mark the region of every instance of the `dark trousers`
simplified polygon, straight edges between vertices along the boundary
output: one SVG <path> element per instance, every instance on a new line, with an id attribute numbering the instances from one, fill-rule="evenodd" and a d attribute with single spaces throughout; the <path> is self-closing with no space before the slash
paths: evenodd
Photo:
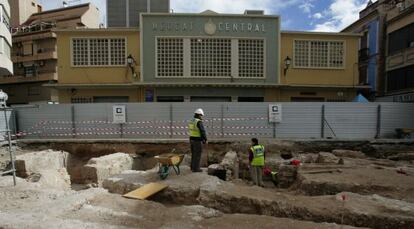
<path id="1" fill-rule="evenodd" d="M 202 151 L 202 142 L 197 140 L 190 140 L 191 150 L 192 155 L 191 160 L 191 170 L 194 172 L 196 172 L 200 170 L 200 163 Z"/>

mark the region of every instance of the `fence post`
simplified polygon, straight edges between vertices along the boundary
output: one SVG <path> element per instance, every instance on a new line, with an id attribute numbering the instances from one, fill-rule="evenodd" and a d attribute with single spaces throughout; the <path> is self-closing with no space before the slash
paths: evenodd
<path id="1" fill-rule="evenodd" d="M 173 138 L 173 105 L 171 102 L 170 107 L 170 118 L 169 116 L 170 120 L 170 138 Z"/>
<path id="2" fill-rule="evenodd" d="M 76 131 L 75 116 L 75 105 L 72 105 L 71 108 L 71 114 L 72 130 L 72 138 L 76 138 Z"/>
<path id="3" fill-rule="evenodd" d="M 223 139 L 224 135 L 224 119 L 223 121 L 224 117 L 224 106 L 222 103 L 221 108 L 221 127 L 220 125 L 221 132 L 221 136 Z"/>
<path id="4" fill-rule="evenodd" d="M 381 107 L 380 103 L 377 107 L 377 117 L 376 130 L 376 134 L 375 138 L 377 139 L 380 138 L 381 132 Z"/>
<path id="5" fill-rule="evenodd" d="M 321 138 L 324 139 L 325 137 L 324 128 L 325 130 L 325 106 L 323 103 L 321 113 Z"/>

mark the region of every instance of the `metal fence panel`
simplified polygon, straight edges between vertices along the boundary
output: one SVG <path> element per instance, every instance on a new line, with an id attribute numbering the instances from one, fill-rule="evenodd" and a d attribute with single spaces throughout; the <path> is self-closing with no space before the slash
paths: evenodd
<path id="1" fill-rule="evenodd" d="M 320 138 L 321 134 L 321 115 L 322 103 L 282 103 L 282 119 L 283 119 L 281 123 L 276 124 L 276 138 Z"/>
<path id="2" fill-rule="evenodd" d="M 26 137 L 33 138 L 67 138 L 68 131 L 60 128 L 63 128 L 63 123 L 71 121 L 71 105 L 63 104 L 61 105 L 37 105 L 33 107 L 16 108 L 18 130 L 22 132 Z"/>
<path id="3" fill-rule="evenodd" d="M 381 137 L 386 138 L 395 138 L 396 133 L 395 128 L 409 128 L 414 129 L 414 104 L 410 104 L 388 103 L 381 103 Z"/>
<path id="4" fill-rule="evenodd" d="M 111 138 L 164 139 L 168 138 L 181 139 L 188 138 L 187 129 L 188 122 L 192 117 L 195 109 L 201 108 L 205 111 L 204 124 L 210 139 L 235 138 L 249 138 L 253 137 L 264 138 L 312 138 L 331 137 L 355 139 L 367 139 L 376 137 L 380 126 L 380 137 L 388 138 L 395 137 L 395 128 L 414 128 L 414 104 L 378 103 L 275 103 L 282 104 L 282 122 L 277 124 L 269 123 L 268 116 L 269 103 L 223 103 L 206 102 L 202 103 L 125 103 L 127 120 L 126 124 L 114 124 L 112 118 L 112 106 L 120 104 L 80 104 L 40 105 L 32 107 L 16 108 L 18 128 L 25 138 L 74 138 L 107 139 Z M 379 117 L 377 110 L 381 105 Z M 322 124 L 323 116 L 326 121 Z M 380 118 L 381 122 L 376 121 Z"/>
<path id="5" fill-rule="evenodd" d="M 6 129 L 7 131 L 7 125 L 10 130 L 12 135 L 15 134 L 16 128 L 15 112 L 10 109 L 6 109 L 6 111 L 3 109 L 1 109 L 0 112 L 0 140 L 2 141 L 6 139 L 7 139 L 7 134 Z"/>
<path id="6" fill-rule="evenodd" d="M 125 133 L 124 137 L 133 139 L 134 138 L 148 139 L 155 138 L 169 138 L 169 129 L 165 128 L 169 124 L 170 114 L 169 116 L 170 109 L 169 111 L 170 104 L 166 103 L 134 103 L 132 104 L 128 104 L 126 109 L 127 123 L 124 125 Z M 112 109 L 111 114 L 112 116 Z"/>
<path id="7" fill-rule="evenodd" d="M 341 138 L 350 139 L 364 139 L 375 138 L 376 134 L 377 118 L 377 108 L 378 104 L 364 103 L 327 103 L 325 106 L 325 118 L 327 123 L 325 123 L 325 130 L 326 136 Z M 332 129 L 332 132 L 329 127 L 329 125 Z"/>

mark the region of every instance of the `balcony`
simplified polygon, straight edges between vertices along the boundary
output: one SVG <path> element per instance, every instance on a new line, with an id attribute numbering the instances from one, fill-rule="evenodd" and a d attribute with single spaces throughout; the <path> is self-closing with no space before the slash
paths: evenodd
<path id="1" fill-rule="evenodd" d="M 370 57 L 369 48 L 362 48 L 364 49 L 360 49 L 359 52 L 359 62 L 367 61 Z"/>
<path id="2" fill-rule="evenodd" d="M 396 5 L 392 5 L 387 13 L 387 21 L 391 21 L 396 19 L 399 16 L 404 13 L 409 11 L 410 8 L 414 7 L 414 2 L 411 0 L 405 0 L 400 3 L 401 4 Z"/>
<path id="3" fill-rule="evenodd" d="M 21 56 L 15 55 L 12 56 L 12 62 L 15 63 L 29 62 L 32 61 L 43 60 L 56 59 L 57 61 L 57 51 L 54 49 L 50 49 L 48 50 L 44 50 L 43 52 L 34 54 L 34 55 Z"/>
<path id="4" fill-rule="evenodd" d="M 54 73 L 45 73 L 39 72 L 38 75 L 28 77 L 19 75 L 9 76 L 0 77 L 0 84 L 9 84 L 24 83 L 35 82 L 52 81 L 56 81 L 58 80 L 58 76 L 56 72 Z"/>
<path id="5" fill-rule="evenodd" d="M 387 57 L 387 71 L 402 67 L 408 66 L 409 65 L 414 64 L 414 47 L 411 47 L 394 54 Z"/>

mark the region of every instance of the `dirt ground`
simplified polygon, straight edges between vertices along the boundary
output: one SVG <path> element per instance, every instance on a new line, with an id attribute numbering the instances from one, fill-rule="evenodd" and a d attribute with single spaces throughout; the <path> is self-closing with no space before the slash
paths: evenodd
<path id="1" fill-rule="evenodd" d="M 225 214 L 216 210 L 198 205 L 165 205 L 152 201 L 143 201 L 126 199 L 116 194 L 111 194 L 101 188 L 95 188 L 79 191 L 44 190 L 19 178 L 17 187 L 12 187 L 10 177 L 1 177 L 0 182 L 0 228 L 114 228 L 256 228 L 260 225 L 260 228 L 289 228 L 354 228 L 349 226 L 343 227 L 339 225 L 328 223 L 318 223 L 282 218 L 241 214 Z"/>
<path id="2" fill-rule="evenodd" d="M 344 158 L 346 165 L 322 166 L 315 164 L 306 164 L 302 166 L 299 172 L 299 180 L 298 189 L 309 195 L 324 195 L 335 194 L 342 191 L 347 191 L 362 194 L 376 194 L 395 199 L 404 200 L 410 202 L 414 202 L 414 164 L 407 162 L 397 162 L 388 160 L 370 159 L 362 159 Z M 313 172 L 322 172 L 320 173 L 311 173 Z"/>
<path id="3" fill-rule="evenodd" d="M 105 179 L 101 188 L 93 185 L 72 183 L 72 190 L 48 186 L 43 183 L 28 179 L 18 178 L 17 186 L 13 188 L 11 176 L 0 176 L 0 228 L 221 228 L 339 228 L 414 228 L 414 161 L 394 161 L 385 159 L 342 157 L 343 164 L 330 164 L 310 163 L 302 164 L 297 171 L 297 179 L 290 188 L 279 188 L 267 181 L 265 188 L 251 185 L 249 181 L 238 179 L 224 181 L 207 174 L 205 167 L 203 173 L 192 173 L 186 165 L 182 166 L 180 175 L 172 174 L 162 182 L 157 175 L 157 168 L 144 171 L 128 170 Z M 151 182 L 160 182 L 169 185 L 167 189 L 146 200 L 125 199 L 121 195 Z M 0 170 L 4 170 L 8 155 L 5 147 L 0 149 Z M 18 155 L 33 152 L 28 149 L 15 148 Z"/>

